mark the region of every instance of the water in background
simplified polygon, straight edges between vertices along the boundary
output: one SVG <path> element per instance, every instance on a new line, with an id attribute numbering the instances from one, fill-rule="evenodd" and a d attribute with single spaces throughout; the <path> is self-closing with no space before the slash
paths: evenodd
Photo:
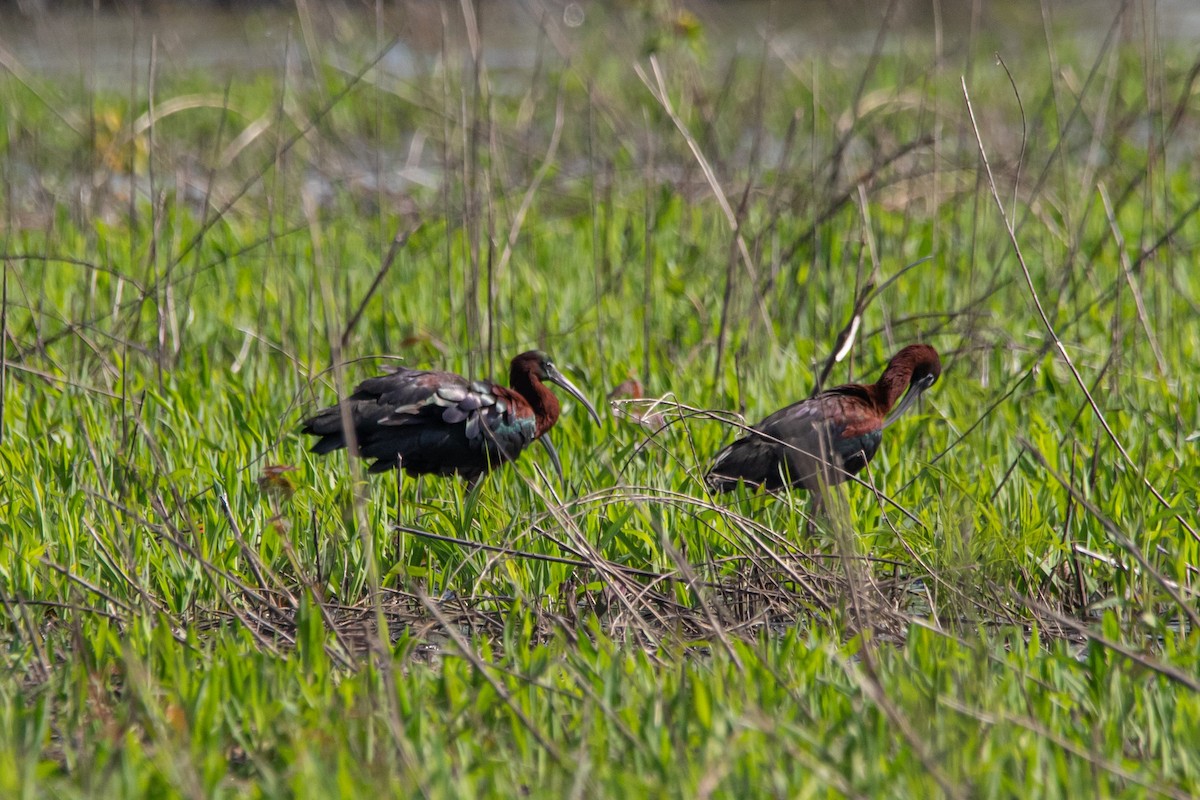
<path id="1" fill-rule="evenodd" d="M 461 2 L 411 0 L 387 4 L 378 16 L 361 6 L 309 3 L 285 6 L 246 3 L 234 8 L 198 3 L 158 3 L 147 9 L 62 10 L 23 14 L 11 6 L 0 7 L 0 68 L 70 79 L 72 75 L 93 85 L 129 83 L 132 71 L 149 69 L 152 53 L 160 70 L 198 69 L 234 75 L 250 70 L 281 68 L 289 58 L 305 57 L 318 47 L 324 60 L 345 59 L 347 68 L 363 55 L 328 47 L 330 43 L 396 42 L 381 64 L 388 72 L 403 79 L 425 75 L 445 52 L 469 53 L 470 43 Z M 719 55 L 768 45 L 799 59 L 829 50 L 869 52 L 886 21 L 886 46 L 895 47 L 911 41 L 938 47 L 949 57 L 967 48 L 982 31 L 1008 48 L 1044 46 L 1047 30 L 1084 46 L 1104 40 L 1123 3 L 1118 0 L 1076 0 L 1039 3 L 1028 0 L 900 0 L 891 8 L 882 0 L 696 0 L 684 4 L 681 12 L 706 32 L 708 46 Z M 489 69 L 532 69 L 541 57 L 566 54 L 599 26 L 617 40 L 622 36 L 622 15 L 638 4 L 626 3 L 617 10 L 603 1 L 526 3 L 518 0 L 484 0 L 475 4 L 476 22 Z M 1195 0 L 1138 1 L 1128 17 L 1165 40 L 1193 41 L 1200 38 L 1200 3 Z"/>

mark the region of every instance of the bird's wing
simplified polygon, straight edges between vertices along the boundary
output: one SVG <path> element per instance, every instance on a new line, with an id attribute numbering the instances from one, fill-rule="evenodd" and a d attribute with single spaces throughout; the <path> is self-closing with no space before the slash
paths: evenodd
<path id="1" fill-rule="evenodd" d="M 829 417 L 830 404 L 821 395 L 789 405 L 771 414 L 752 429 L 776 444 L 781 442 L 806 454 L 819 457 L 823 447 L 828 447 L 821 442 L 828 442 L 830 434 L 836 426 L 831 424 Z"/>
<path id="2" fill-rule="evenodd" d="M 789 446 L 814 457 L 833 460 L 851 472 L 858 472 L 874 455 L 882 440 L 882 421 L 870 400 L 856 385 L 828 391 L 780 410 L 763 420 L 755 429 L 766 436 L 786 442 Z"/>
<path id="3" fill-rule="evenodd" d="M 724 448 L 717 454 L 707 475 L 709 485 L 719 491 L 731 490 L 740 479 L 751 485 L 762 485 L 769 489 L 781 488 L 784 484 L 784 473 L 789 473 L 793 481 L 801 481 L 816 470 L 822 448 L 822 431 L 825 430 L 821 403 L 814 398 L 790 405 L 772 414 L 753 427 L 749 433 Z"/>
<path id="4" fill-rule="evenodd" d="M 534 438 L 535 424 L 532 414 L 520 414 L 522 400 L 510 390 L 486 380 L 470 381 L 452 373 L 416 372 L 405 375 L 391 375 L 371 380 L 382 382 L 369 387 L 365 381 L 359 391 L 378 392 L 378 402 L 390 410 L 377 421 L 384 426 L 460 426 L 470 446 L 475 449 L 486 449 L 506 458 L 512 458 Z"/>
<path id="5" fill-rule="evenodd" d="M 514 392 L 489 381 L 469 381 L 458 374 L 402 368 L 360 383 L 353 394 L 338 404 L 321 410 L 303 424 L 302 431 L 320 437 L 311 449 L 320 455 L 347 446 L 349 437 L 343 427 L 344 416 L 350 418 L 356 455 L 375 460 L 369 471 L 378 472 L 400 466 L 414 474 L 427 473 L 477 475 L 502 462 L 514 459 L 534 437 L 536 424 L 527 402 Z"/>
<path id="6" fill-rule="evenodd" d="M 740 479 L 772 489 L 779 488 L 784 484 L 784 471 L 788 482 L 811 489 L 817 488 L 819 479 L 833 485 L 846 479 L 844 473 L 856 474 L 868 463 L 878 448 L 882 438 L 882 421 L 869 394 L 864 387 L 850 385 L 825 392 L 813 397 L 790 405 L 770 415 L 752 428 L 752 432 L 723 449 L 715 459 L 708 475 L 709 484 L 719 490 L 728 490 Z"/>
<path id="7" fill-rule="evenodd" d="M 388 374 L 367 379 L 360 383 L 347 401 L 371 402 L 393 410 L 407 409 L 414 410 L 428 402 L 440 392 L 452 395 L 459 390 L 465 393 L 469 384 L 465 378 L 454 373 L 400 368 Z"/>

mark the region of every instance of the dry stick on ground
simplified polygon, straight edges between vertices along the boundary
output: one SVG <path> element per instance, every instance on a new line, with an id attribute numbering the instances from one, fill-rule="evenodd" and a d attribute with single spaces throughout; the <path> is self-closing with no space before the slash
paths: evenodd
<path id="1" fill-rule="evenodd" d="M 162 520 L 161 526 L 155 526 L 128 507 L 111 497 L 87 490 L 88 494 L 98 498 L 149 528 L 157 527 L 162 536 L 198 562 L 209 575 L 218 575 L 237 587 L 244 597 L 257 604 L 244 612 L 232 603 L 231 597 L 217 581 L 212 582 L 222 601 L 251 633 L 264 649 L 270 652 L 278 652 L 247 619 L 252 619 L 264 629 L 269 630 L 290 643 L 294 643 L 294 639 L 286 634 L 280 627 L 270 622 L 257 613 L 254 608 L 273 608 L 264 595 L 246 584 L 234 575 L 207 560 L 190 544 L 185 541 L 181 530 L 176 526 L 162 497 L 145 484 L 140 473 L 134 472 L 134 477 L 151 500 L 150 504 Z M 159 474 L 169 474 L 165 460 L 157 440 L 144 423 L 138 420 L 137 425 Z M 179 513 L 185 513 L 187 504 L 173 483 L 167 483 Z"/>
<path id="2" fill-rule="evenodd" d="M 207 576 L 219 576 L 238 589 L 247 600 L 252 600 L 258 608 L 274 608 L 263 595 L 243 582 L 233 574 L 215 565 L 184 540 L 178 531 L 168 521 L 161 525 L 156 525 L 117 501 L 86 489 L 87 494 L 108 504 L 140 525 L 152 530 L 199 565 Z M 263 651 L 278 656 L 279 652 L 270 641 L 263 637 L 262 631 L 267 631 L 291 645 L 295 644 L 294 637 L 253 610 L 242 611 L 226 590 L 215 579 L 211 584 L 224 605 L 252 635 Z M 156 495 L 151 505 L 166 519 L 166 512 Z M 144 597 L 150 597 L 140 585 L 132 584 Z M 149 494 L 149 487 L 142 486 Z"/>
<path id="3" fill-rule="evenodd" d="M 336 646 L 327 641 L 322 645 L 330 658 L 346 668 L 354 666 L 350 658 L 351 650 L 328 607 L 318 582 L 307 577 L 307 571 L 296 552 L 290 537 L 284 536 L 281 540 L 283 549 L 297 575 L 301 576 L 302 585 L 308 591 L 321 615 L 326 628 L 331 633 Z M 236 540 L 241 548 L 257 579 L 263 584 L 261 592 L 273 591 L 285 598 L 293 613 L 300 609 L 296 597 L 277 573 L 264 564 L 258 554 L 247 545 L 234 518 L 225 493 L 220 491 L 220 499 Z M 272 590 L 267 587 L 264 571 L 276 588 Z"/>
<path id="4" fill-rule="evenodd" d="M 453 625 L 440 608 L 424 591 L 418 589 L 417 596 L 428 612 L 438 621 L 443 630 L 454 643 L 462 657 L 488 682 L 517 718 L 523 727 L 527 729 L 545 751 L 561 766 L 565 765 L 564 757 L 559 749 L 514 701 L 507 687 L 492 675 L 492 666 L 484 662 L 472 648 L 457 626 Z"/>
<path id="5" fill-rule="evenodd" d="M 614 594 L 626 609 L 632 619 L 639 623 L 639 629 L 649 642 L 659 639 L 646 627 L 639 611 L 651 611 L 662 626 L 667 627 L 666 622 L 654 608 L 648 606 L 636 607 L 630 597 L 638 597 L 649 588 L 637 583 L 630 577 L 608 567 L 609 562 L 603 558 L 579 528 L 567 511 L 566 505 L 557 494 L 552 484 L 535 464 L 542 484 L 548 488 L 544 490 L 534 482 L 529 482 L 530 488 L 539 495 L 550 514 L 571 539 L 572 551 L 588 559 L 603 578 L 615 589 Z"/>
<path id="6" fill-rule="evenodd" d="M 1160 662 L 1129 646 L 1107 638 L 1080 621 L 1062 614 L 1032 598 L 1017 593 L 1009 592 L 1013 597 L 1039 614 L 1063 627 L 1074 631 L 1082 637 L 1118 654 L 1141 667 L 1155 673 L 1196 693 L 1200 693 L 1200 680 L 1174 666 Z"/>
<path id="7" fill-rule="evenodd" d="M 701 607 L 712 633 L 720 643 L 740 673 L 745 674 L 745 665 L 730 642 L 725 631 L 727 621 L 722 619 L 725 610 L 723 606 L 710 603 L 704 582 L 700 580 L 682 552 L 672 545 L 664 530 L 660 532 L 660 540 L 663 548 L 683 575 L 687 586 Z"/>
<path id="8" fill-rule="evenodd" d="M 571 546 L 551 538 L 562 549 L 588 559 L 588 565 L 600 571 L 601 577 L 619 578 L 619 583 L 627 593 L 636 589 L 632 595 L 639 601 L 649 588 L 632 582 L 632 578 L 641 577 L 640 572 L 612 563 L 601 557 L 574 526 L 565 527 L 570 516 L 563 507 L 547 503 L 548 511 L 563 528 L 576 531 L 574 538 L 577 543 Z M 739 518 L 731 512 L 713 504 L 704 504 L 689 495 L 667 492 L 656 495 L 652 488 L 630 493 L 629 487 L 614 487 L 574 500 L 577 505 L 616 503 L 636 503 L 640 501 L 655 500 L 689 510 L 693 507 L 718 511 L 730 521 Z M 808 591 L 811 601 L 827 613 L 830 607 L 822 594 L 785 559 L 772 551 L 761 538 L 750 530 L 756 523 L 743 519 L 744 524 L 732 523 L 774 560 L 779 569 Z M 696 576 L 689 577 L 681 560 L 675 559 L 682 575 L 649 575 L 656 581 L 682 581 L 691 585 L 694 590 L 699 587 L 721 591 L 729 589 L 724 583 L 700 581 Z M 701 596 L 702 613 L 709 615 L 709 628 L 732 655 L 732 648 L 722 633 L 719 621 L 713 621 L 714 608 L 710 608 Z M 620 599 L 632 615 L 637 613 L 628 596 L 619 595 Z M 667 621 L 654 608 L 644 607 L 664 626 Z M 767 529 L 762 530 L 767 534 L 773 533 Z"/>
<path id="9" fill-rule="evenodd" d="M 985 601 L 971 596 L 958 586 L 947 580 L 927 562 L 911 545 L 883 507 L 881 502 L 881 517 L 888 526 L 895 538 L 902 546 L 912 560 L 921 570 L 920 575 L 921 579 L 928 579 L 942 587 L 948 592 L 967 604 L 974 607 L 986 615 L 997 613 L 997 609 Z M 878 500 L 884 500 L 887 496 L 879 491 L 872 482 L 868 486 Z M 938 611 L 931 599 L 930 606 L 930 614 L 936 618 Z M 1011 615 L 1007 615 L 1013 624 L 1017 622 Z M 902 508 L 896 503 L 887 498 L 895 507 Z"/>
<path id="10" fill-rule="evenodd" d="M 159 614 L 165 614 L 165 609 L 161 603 L 149 593 L 142 584 L 134 580 L 131 574 L 138 572 L 134 557 L 128 546 L 121 547 L 121 554 L 124 558 L 124 564 L 118 562 L 115 554 L 111 552 L 107 541 L 86 517 L 82 522 L 102 559 L 106 559 L 106 566 L 128 584 L 140 599 L 146 609 Z M 88 426 L 84 425 L 81 430 L 95 474 L 99 478 L 105 474 L 99 450 Z M 114 538 L 113 543 L 119 546 L 124 542 Z"/>
<path id="11" fill-rule="evenodd" d="M 1068 495 L 1068 502 L 1062 525 L 1061 545 L 1070 552 L 1070 557 L 1078 595 L 1078 613 L 1085 613 L 1088 603 L 1082 564 L 1076 547 L 1077 543 L 1071 540 L 1070 530 L 1077 506 L 1072 495 Z M 1076 466 L 1078 458 L 1078 441 L 1073 441 L 1071 446 L 1069 484 L 1074 485 L 1076 481 Z M 1047 580 L 1052 576 L 1048 575 Z"/>
<path id="12" fill-rule="evenodd" d="M 684 508 L 694 508 L 716 512 L 756 546 L 790 579 L 807 590 L 822 610 L 827 612 L 832 608 L 807 578 L 795 569 L 794 565 L 774 551 L 760 535 L 761 531 L 770 531 L 752 520 L 741 516 L 714 502 L 705 501 L 684 493 L 667 490 L 644 489 L 642 498 L 616 494 L 626 490 L 614 489 L 602 490 L 578 499 L 577 503 L 603 502 L 610 493 L 614 501 L 629 502 L 639 499 L 651 500 Z"/>
<path id="13" fill-rule="evenodd" d="M 270 587 L 264 573 L 270 574 L 277 589 L 286 599 L 293 612 L 297 610 L 299 605 L 296 598 L 282 582 L 278 580 L 278 576 L 271 572 L 262 561 L 258 553 L 251 548 L 242 533 L 241 528 L 237 522 L 224 491 L 219 491 L 218 498 L 232 534 L 255 579 L 263 591 L 267 591 Z"/>
<path id="14" fill-rule="evenodd" d="M 48 609 L 54 611 L 67 611 L 72 612 L 72 625 L 76 624 L 80 616 L 91 614 L 122 626 L 129 620 L 112 612 L 86 604 L 47 600 L 31 600 L 18 597 L 12 598 L 23 607 L 31 607 Z M 54 568 L 70 581 L 73 576 L 59 565 L 43 560 L 43 564 Z M 0 603 L 10 615 L 13 615 L 9 599 L 0 593 Z M 187 645 L 186 641 L 177 640 L 181 644 Z"/>
<path id="15" fill-rule="evenodd" d="M 557 563 L 582 568 L 590 568 L 596 565 L 593 561 L 568 558 L 484 543 L 437 533 L 405 525 L 395 525 L 395 530 L 425 539 L 450 543 L 464 548 L 496 553 L 512 557 L 549 563 Z M 629 567 L 606 560 L 609 569 L 635 577 L 653 579 L 682 580 L 678 576 L 668 573 L 661 573 Z"/>
<path id="16" fill-rule="evenodd" d="M 72 572 L 67 568 L 43 556 L 39 562 L 59 573 L 71 582 L 83 588 L 87 592 L 95 595 L 124 613 L 132 615 L 134 607 L 128 603 L 120 600 L 102 588 L 82 577 Z M 128 621 L 129 617 L 121 617 L 114 613 L 91 608 L 87 608 L 86 610 L 103 615 L 123 623 Z M 180 638 L 180 643 L 186 643 L 186 638 Z"/>
<path id="17" fill-rule="evenodd" d="M 1041 321 L 1059 354 L 1071 373 L 1108 437 L 1134 474 L 1138 476 L 1164 509 L 1170 512 L 1195 540 L 1200 541 L 1200 536 L 1195 529 L 1165 498 L 1149 480 L 1131 457 L 1114 432 L 1079 372 L 1065 346 L 1056 332 L 1045 311 L 1033 282 L 1031 273 L 1020 246 L 1011 220 L 999 195 L 994 176 L 985 150 L 964 77 L 961 81 L 963 93 L 980 154 L 988 179 L 990 190 L 1021 269 L 1028 289 Z M 1017 89 L 1013 83 L 1014 94 Z"/>
<path id="18" fill-rule="evenodd" d="M 843 561 L 855 624 L 863 638 L 863 645 L 860 651 L 861 659 L 857 667 L 848 662 L 842 663 L 847 676 L 857 680 L 865 695 L 870 698 L 906 741 L 924 768 L 937 783 L 948 798 L 965 798 L 966 794 L 957 786 L 953 784 L 936 761 L 928 745 L 888 695 L 879 676 L 873 652 L 875 645 L 873 634 L 874 622 L 864 613 L 862 590 L 867 581 L 860 576 L 859 564 L 849 561 Z M 847 543 L 853 533 L 847 524 L 839 524 L 835 519 L 835 527 L 841 530 L 841 535 L 837 537 L 840 542 Z M 840 521 L 845 522 L 846 516 Z"/>
<path id="19" fill-rule="evenodd" d="M 106 540 L 89 520 L 85 519 L 81 522 L 91 538 L 104 565 L 125 582 L 141 602 L 144 610 L 154 614 L 167 614 L 167 609 L 159 599 L 152 595 L 143 584 L 134 579 L 134 575 L 137 571 L 134 561 L 134 557 L 128 546 L 120 547 L 124 563 L 118 561 L 114 553 L 110 551 Z M 85 488 L 83 492 L 88 498 L 102 500 L 115 509 L 135 519 L 126 507 L 109 498 L 102 496 L 90 489 Z M 117 530 L 124 536 L 125 531 L 118 525 Z M 95 504 L 88 503 L 94 511 Z M 113 541 L 119 545 L 123 542 Z"/>
<path id="20" fill-rule="evenodd" d="M 699 511 L 714 510 L 761 551 L 770 555 L 768 559 L 749 549 L 733 558 L 750 562 L 763 572 L 767 572 L 770 559 L 807 591 L 812 603 L 825 612 L 830 611 L 830 605 L 807 577 L 825 579 L 819 575 L 802 576 L 788 558 L 808 562 L 815 566 L 821 565 L 818 556 L 797 552 L 781 555 L 771 549 L 766 540 L 787 550 L 791 548 L 791 543 L 783 539 L 768 527 L 714 504 L 698 502 L 694 497 L 680 493 L 655 494 L 657 490 L 647 487 L 630 486 L 613 488 L 581 499 L 580 503 L 595 502 L 602 506 L 619 503 L 654 503 L 670 505 L 682 511 L 693 515 L 693 519 L 707 526 L 713 533 L 734 544 L 740 544 L 698 515 Z M 707 587 L 721 591 L 731 591 L 733 587 L 719 581 L 708 580 L 703 584 Z M 771 596 L 766 589 L 749 590 L 744 588 L 737 591 L 753 593 L 765 598 Z M 665 572 L 658 580 L 679 580 L 678 576 Z M 780 596 L 795 597 L 777 585 Z M 722 559 L 706 565 L 715 568 L 728 559 Z"/>

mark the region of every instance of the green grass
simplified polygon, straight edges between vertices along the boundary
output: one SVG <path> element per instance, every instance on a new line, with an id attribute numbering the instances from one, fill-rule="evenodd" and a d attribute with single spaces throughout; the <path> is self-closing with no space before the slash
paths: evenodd
<path id="1" fill-rule="evenodd" d="M 1058 33 L 1015 49 L 983 34 L 935 53 L 914 39 L 892 38 L 876 60 L 855 49 L 808 57 L 744 47 L 738 58 L 702 21 L 651 5 L 614 11 L 530 70 L 444 68 L 408 82 L 366 69 L 375 57 L 361 19 L 303 48 L 304 70 L 222 77 L 162 67 L 152 88 L 161 117 L 150 129 L 134 125 L 151 105 L 144 79 L 126 93 L 11 70 L 0 78 L 4 364 L 0 454 L 0 642 L 0 796 L 242 797 L 479 796 L 1188 796 L 1200 792 L 1200 634 L 1196 630 L 1200 283 L 1194 54 L 1128 26 L 1103 47 Z M 636 374 L 671 424 L 658 435 L 611 415 L 596 428 L 573 402 L 553 432 L 569 482 L 559 487 L 538 447 L 471 490 L 454 480 L 366 477 L 360 464 L 308 454 L 299 421 L 396 356 L 413 365 L 503 376 L 510 356 L 538 345 L 595 399 Z M 890 429 L 872 466 L 810 527 L 805 496 L 707 496 L 699 476 L 733 429 L 708 411 L 741 412 L 749 422 L 806 395 L 857 310 L 862 318 L 848 359 L 834 366 L 829 381 L 872 380 L 899 346 L 925 340 L 941 351 L 946 372 L 918 410 Z M 267 464 L 294 464 L 290 497 L 264 492 L 258 480 Z M 415 183 L 396 178 L 410 156 L 428 171 Z"/>

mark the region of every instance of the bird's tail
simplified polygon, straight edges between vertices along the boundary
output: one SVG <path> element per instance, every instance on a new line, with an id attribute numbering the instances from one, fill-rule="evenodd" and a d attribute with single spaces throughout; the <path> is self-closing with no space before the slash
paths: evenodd
<path id="1" fill-rule="evenodd" d="M 718 493 L 733 491 L 741 481 L 748 486 L 755 487 L 761 485 L 768 470 L 769 455 L 755 437 L 748 437 L 734 442 L 718 453 L 705 477 L 705 482 L 710 491 Z"/>
<path id="2" fill-rule="evenodd" d="M 340 406 L 333 406 L 322 410 L 304 422 L 301 429 L 302 433 L 319 437 L 317 441 L 311 446 L 310 451 L 316 454 L 326 454 L 346 447 L 347 443 L 343 428 L 342 414 Z"/>

